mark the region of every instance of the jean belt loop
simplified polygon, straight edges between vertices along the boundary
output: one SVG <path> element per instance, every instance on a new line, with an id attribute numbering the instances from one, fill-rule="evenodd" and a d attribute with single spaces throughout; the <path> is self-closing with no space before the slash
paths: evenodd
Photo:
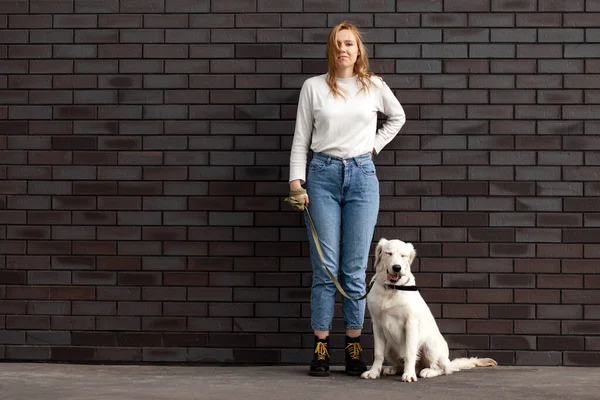
<path id="1" fill-rule="evenodd" d="M 331 163 L 332 156 L 331 158 L 331 156 L 327 156 L 327 159 L 326 164 L 329 166 Z"/>

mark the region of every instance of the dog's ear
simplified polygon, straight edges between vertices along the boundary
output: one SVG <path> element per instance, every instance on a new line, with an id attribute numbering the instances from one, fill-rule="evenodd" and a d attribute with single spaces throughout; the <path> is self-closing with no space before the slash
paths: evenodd
<path id="1" fill-rule="evenodd" d="M 416 257 L 416 251 L 412 243 L 408 243 L 410 246 L 411 250 L 409 258 L 409 265 L 412 265 L 413 262 Z"/>
<path id="2" fill-rule="evenodd" d="M 374 265 L 376 273 L 377 272 L 379 272 L 380 268 L 380 262 L 382 257 L 383 251 L 383 247 L 388 241 L 384 238 L 382 238 L 378 243 L 375 250 L 375 260 Z"/>

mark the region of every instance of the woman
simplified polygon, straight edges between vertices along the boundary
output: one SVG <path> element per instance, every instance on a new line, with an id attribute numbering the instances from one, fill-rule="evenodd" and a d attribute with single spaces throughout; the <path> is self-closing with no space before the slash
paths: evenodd
<path id="1" fill-rule="evenodd" d="M 327 45 L 328 73 L 307 79 L 301 89 L 290 159 L 290 192 L 307 206 L 316 228 L 327 266 L 336 277 L 339 273 L 341 286 L 350 297 L 357 298 L 365 294 L 366 288 L 365 278 L 369 252 L 379 208 L 379 183 L 372 157 L 394 138 L 406 121 L 403 108 L 386 83 L 369 70 L 367 52 L 357 28 L 349 22 L 341 22 L 330 31 Z M 310 375 L 321 376 L 329 375 L 328 337 L 332 326 L 336 288 L 324 269 L 317 252 L 307 222 L 313 276 L 311 292 L 311 324 L 315 337 L 314 353 L 310 368 Z M 342 297 L 342 308 L 346 335 L 345 372 L 356 377 L 367 369 L 361 358 L 360 337 L 365 315 L 365 300 L 351 300 Z M 377 111 L 387 115 L 387 122 L 377 130 Z M 306 175 L 307 153 L 310 146 L 313 156 Z M 306 182 L 306 191 L 301 187 Z"/>

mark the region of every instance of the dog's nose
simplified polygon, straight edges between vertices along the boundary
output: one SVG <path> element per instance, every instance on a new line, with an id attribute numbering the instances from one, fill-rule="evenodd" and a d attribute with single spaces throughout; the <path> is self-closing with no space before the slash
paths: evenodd
<path id="1" fill-rule="evenodd" d="M 399 272 L 401 270 L 401 266 L 397 264 L 395 265 L 393 265 L 392 268 L 394 272 Z"/>

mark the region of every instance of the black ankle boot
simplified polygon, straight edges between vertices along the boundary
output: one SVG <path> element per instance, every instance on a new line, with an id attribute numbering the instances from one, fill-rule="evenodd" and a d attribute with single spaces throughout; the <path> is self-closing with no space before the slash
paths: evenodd
<path id="1" fill-rule="evenodd" d="M 309 375 L 316 376 L 327 376 L 331 373 L 329 371 L 330 365 L 330 356 L 328 350 L 329 337 L 324 339 L 320 339 L 315 335 L 315 343 L 313 351 L 314 355 L 310 365 Z"/>
<path id="2" fill-rule="evenodd" d="M 363 351 L 362 347 L 360 344 L 360 336 L 355 338 L 351 338 L 346 335 L 345 358 L 345 371 L 348 375 L 355 376 L 359 376 L 368 369 L 365 364 L 361 358 L 361 354 Z"/>

